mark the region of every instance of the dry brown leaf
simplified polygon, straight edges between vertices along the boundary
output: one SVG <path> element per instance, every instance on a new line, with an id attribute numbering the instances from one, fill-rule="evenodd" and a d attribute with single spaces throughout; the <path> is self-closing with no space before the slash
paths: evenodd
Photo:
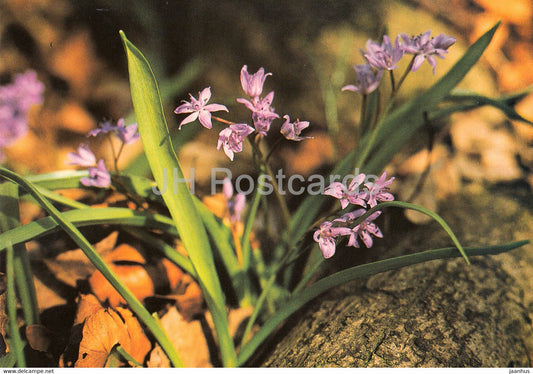
<path id="1" fill-rule="evenodd" d="M 186 367 L 212 367 L 210 360 L 209 350 L 200 321 L 194 320 L 189 322 L 180 314 L 176 308 L 171 307 L 165 315 L 160 318 L 161 325 L 165 331 Z M 147 367 L 170 367 L 168 359 L 158 344 L 150 353 L 150 357 L 147 363 Z"/>
<path id="2" fill-rule="evenodd" d="M 43 260 L 48 268 L 53 272 L 56 278 L 73 287 L 76 287 L 76 280 L 85 279 L 91 275 L 95 270 L 94 266 L 80 248 L 73 250 L 64 252 L 52 259 L 45 259 Z M 118 236 L 118 231 L 114 231 L 94 245 L 95 250 L 102 256 L 106 256 L 114 247 Z"/>
<path id="3" fill-rule="evenodd" d="M 81 294 L 78 299 L 78 304 L 76 316 L 73 325 L 82 324 L 86 319 L 97 311 L 103 308 L 98 299 L 94 295 L 90 294 Z"/>
<path id="4" fill-rule="evenodd" d="M 114 249 L 111 253 L 104 257 L 104 259 L 111 269 L 140 301 L 144 300 L 146 297 L 153 296 L 159 288 L 166 289 L 170 289 L 171 292 L 178 288 L 183 280 L 184 274 L 182 270 L 174 264 L 167 260 L 155 260 L 149 263 L 141 252 L 135 248 L 127 244 L 121 244 Z M 93 292 L 101 302 L 108 301 L 111 306 L 117 306 L 126 303 L 118 293 L 99 271 L 95 271 L 89 278 L 89 283 Z"/>
<path id="5" fill-rule="evenodd" d="M 204 299 L 199 285 L 186 273 L 180 280 L 179 284 L 177 284 L 172 294 L 166 295 L 156 295 L 155 300 L 162 300 L 175 303 L 178 310 L 186 321 L 189 322 L 204 311 Z"/>
<path id="6" fill-rule="evenodd" d="M 88 317 L 85 321 L 82 332 L 82 339 L 79 345 L 79 352 L 75 367 L 104 367 L 108 356 L 114 346 L 118 344 L 137 361 L 142 363 L 151 346 L 139 323 L 133 316 L 129 310 L 122 308 L 117 308 L 117 311 L 109 308 L 101 309 Z"/>
<path id="7" fill-rule="evenodd" d="M 209 350 L 202 325 L 200 320 L 186 321 L 176 308 L 170 308 L 167 312 L 160 320 L 163 327 L 180 356 L 186 368 L 187 367 L 212 367 L 209 354 Z M 230 335 L 238 341 L 241 337 L 235 336 L 237 332 L 241 332 L 243 323 L 249 318 L 254 308 L 249 307 L 229 310 L 228 315 L 228 319 Z M 170 367 L 170 362 L 158 344 L 157 344 L 150 354 L 150 358 L 147 362 L 147 367 Z M 214 326 L 209 312 L 205 312 L 205 321 L 213 337 L 216 342 L 216 335 L 214 331 Z"/>
<path id="8" fill-rule="evenodd" d="M 52 333 L 49 329 L 42 325 L 35 324 L 26 326 L 25 331 L 26 338 L 31 349 L 42 352 L 49 352 L 50 347 L 53 343 Z"/>

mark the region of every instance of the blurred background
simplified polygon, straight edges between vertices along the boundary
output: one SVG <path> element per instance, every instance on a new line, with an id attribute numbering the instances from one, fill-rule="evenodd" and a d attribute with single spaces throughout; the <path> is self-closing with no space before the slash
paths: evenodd
<path id="1" fill-rule="evenodd" d="M 118 32 L 124 30 L 128 38 L 142 50 L 150 61 L 159 82 L 170 128 L 174 133 L 181 118 L 171 112 L 190 92 L 195 95 L 206 86 L 211 86 L 214 102 L 225 104 L 231 111 L 225 118 L 244 123 L 250 115 L 234 99 L 242 96 L 239 78 L 240 68 L 246 64 L 252 73 L 261 67 L 274 74 L 266 80 L 265 91 L 275 90 L 275 112 L 312 122 L 308 132 L 315 140 L 282 147 L 274 169 L 282 167 L 289 173 L 309 174 L 327 168 L 354 146 L 352 133 L 356 130 L 360 98 L 354 93 L 340 91 L 341 86 L 355 82 L 353 65 L 363 63 L 360 50 L 368 39 L 380 40 L 384 32 L 394 37 L 399 33 L 418 34 L 430 29 L 434 36 L 442 32 L 458 39 L 445 60 L 439 59 L 436 76 L 432 75 L 430 66 L 426 64 L 407 80 L 402 90 L 402 100 L 418 94 L 444 74 L 474 40 L 501 19 L 502 25 L 481 61 L 460 86 L 490 96 L 523 90 L 533 83 L 533 4 L 527 0 L 451 0 L 446 2 L 427 0 L 343 0 L 245 1 L 241 0 L 151 1 L 1 0 L 0 8 L 0 83 L 8 83 L 14 75 L 33 68 L 46 87 L 44 103 L 30 112 L 30 132 L 5 150 L 7 166 L 23 173 L 39 173 L 68 168 L 66 155 L 87 140 L 85 134 L 105 120 L 127 117 L 126 124 L 134 123 L 125 56 Z M 533 128 L 523 123 L 508 120 L 495 109 L 485 108 L 452 116 L 435 138 L 435 145 L 429 155 L 426 135 L 414 140 L 390 165 L 390 171 L 403 180 L 403 186 L 416 183 L 430 161 L 431 168 L 422 193 L 417 195 L 418 202 L 433 209 L 440 200 L 458 191 L 465 182 L 520 183 L 529 189 L 533 182 Z M 183 169 L 194 167 L 199 184 L 206 183 L 212 166 L 231 166 L 235 174 L 251 171 L 250 153 L 248 148 L 232 163 L 215 147 L 219 131 L 208 131 L 195 124 L 184 127 L 175 139 Z M 140 143 L 126 148 L 120 167 L 143 174 L 148 173 Z M 517 112 L 533 121 L 533 94 L 517 104 Z M 110 155 L 106 146 L 91 138 L 91 146 L 96 153 Z M 278 131 L 282 121 L 278 120 L 271 131 Z M 402 188 L 408 196 L 414 188 Z"/>

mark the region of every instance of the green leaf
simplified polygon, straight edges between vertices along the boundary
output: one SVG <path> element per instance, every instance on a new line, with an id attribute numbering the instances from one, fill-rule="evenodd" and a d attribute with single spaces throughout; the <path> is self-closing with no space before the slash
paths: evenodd
<path id="1" fill-rule="evenodd" d="M 33 275 L 28 254 L 24 245 L 19 243 L 12 242 L 14 250 L 14 265 L 15 277 L 20 299 L 24 314 L 25 324 L 39 324 L 39 310 L 35 288 L 33 280 Z M 0 205 L 3 209 L 0 212 L 0 227 L 1 231 L 6 231 L 11 228 L 19 226 L 19 207 L 18 203 L 19 189 L 17 185 L 10 182 L 0 184 Z"/>
<path id="2" fill-rule="evenodd" d="M 86 209 L 73 210 L 62 213 L 63 217 L 77 227 L 111 224 L 142 227 L 149 229 L 157 229 L 175 236 L 177 235 L 173 222 L 168 217 L 157 214 L 153 214 L 146 212 L 133 211 L 126 208 L 90 208 Z M 0 251 L 5 249 L 10 241 L 13 244 L 23 243 L 27 241 L 52 232 L 58 230 L 60 225 L 51 217 L 45 217 L 25 225 L 16 227 L 10 230 L 0 234 Z"/>
<path id="3" fill-rule="evenodd" d="M 509 119 L 522 121 L 529 124 L 529 125 L 533 125 L 533 122 L 530 121 L 521 116 L 514 108 L 507 103 L 505 98 L 495 99 L 484 96 L 473 92 L 461 90 L 454 90 L 447 96 L 446 96 L 444 100 L 447 101 L 463 103 L 473 103 L 474 107 L 479 107 L 487 105 L 492 106 L 496 108 L 501 110 Z"/>
<path id="4" fill-rule="evenodd" d="M 183 173 L 170 140 L 169 133 L 160 98 L 158 86 L 150 65 L 141 52 L 127 39 L 123 31 L 120 32 L 127 56 L 132 99 L 141 137 L 146 155 L 155 180 L 159 186 L 165 185 L 165 172 L 174 177 L 174 184 L 176 191 L 168 187 L 162 196 L 172 216 L 181 239 L 196 270 L 203 293 L 213 317 L 223 360 L 224 366 L 234 366 L 236 362 L 236 356 L 234 346 L 229 331 L 224 296 L 217 274 L 213 256 L 203 223 L 199 216 L 194 204 L 191 194 L 185 182 Z"/>
<path id="5" fill-rule="evenodd" d="M 5 355 L 0 357 L 0 367 L 5 368 L 10 368 L 15 366 L 16 362 L 16 357 L 12 350 L 6 354 Z M 6 342 L 8 346 L 12 343 L 10 341 L 8 338 Z"/>
<path id="6" fill-rule="evenodd" d="M 357 266 L 341 271 L 320 280 L 295 295 L 273 316 L 268 320 L 264 324 L 248 343 L 243 346 L 239 354 L 238 361 L 239 365 L 244 365 L 256 350 L 276 329 L 280 324 L 310 301 L 321 294 L 329 290 L 351 281 L 364 277 L 432 260 L 458 257 L 460 255 L 453 246 L 452 248 L 435 249 L 376 262 Z M 465 252 L 468 257 L 483 255 L 494 255 L 512 250 L 530 242 L 525 240 L 503 245 L 472 248 L 465 248 Z"/>
<path id="7" fill-rule="evenodd" d="M 63 214 L 58 211 L 39 191 L 37 187 L 24 178 L 13 172 L 0 166 L 0 176 L 1 176 L 17 184 L 30 193 L 32 196 L 42 207 L 72 239 L 80 248 L 92 263 L 112 285 L 117 291 L 126 301 L 132 310 L 147 327 L 168 356 L 172 364 L 176 366 L 183 366 L 182 362 L 174 348 L 168 337 L 136 297 L 110 269 L 104 261 L 88 241 L 70 221 L 64 219 Z M 9 251 L 11 243 L 7 242 Z"/>
<path id="8" fill-rule="evenodd" d="M 469 264 L 471 264 L 462 246 L 457 238 L 451 229 L 441 216 L 436 213 L 424 207 L 415 204 L 399 201 L 390 201 L 388 202 L 382 202 L 370 209 L 366 212 L 362 216 L 357 218 L 353 223 L 354 227 L 360 224 L 372 214 L 377 211 L 390 206 L 413 210 L 417 211 L 430 217 L 438 223 L 446 232 L 450 237 L 465 260 Z"/>

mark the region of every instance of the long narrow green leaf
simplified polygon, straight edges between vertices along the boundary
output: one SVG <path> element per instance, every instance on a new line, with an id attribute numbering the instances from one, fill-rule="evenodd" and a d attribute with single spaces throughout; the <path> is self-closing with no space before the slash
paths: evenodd
<path id="1" fill-rule="evenodd" d="M 17 319 L 16 306 L 15 280 L 14 267 L 14 251 L 10 242 L 7 249 L 6 264 L 6 277 L 7 311 L 9 322 L 9 329 L 11 337 L 12 347 L 15 353 L 17 366 L 20 367 L 25 367 L 26 363 L 24 353 L 24 343 L 21 338 L 19 331 Z"/>
<path id="2" fill-rule="evenodd" d="M 439 259 L 454 258 L 460 256 L 455 247 L 431 250 L 357 266 L 341 271 L 322 279 L 293 296 L 276 314 L 269 319 L 242 349 L 238 357 L 238 364 L 243 366 L 246 362 L 256 350 L 276 329 L 279 325 L 295 312 L 301 308 L 307 303 L 326 291 L 356 279 L 420 263 Z M 512 250 L 530 242 L 525 240 L 503 245 L 472 248 L 465 248 L 465 252 L 468 257 L 483 255 L 494 255 Z"/>
<path id="3" fill-rule="evenodd" d="M 399 207 L 405 209 L 414 210 L 418 212 L 422 213 L 430 217 L 438 223 L 446 232 L 448 234 L 467 263 L 470 264 L 470 262 L 463 248 L 458 239 L 449 226 L 440 215 L 424 207 L 415 204 L 399 201 L 389 201 L 380 203 L 367 211 L 362 216 L 357 218 L 353 223 L 354 227 L 361 223 L 372 214 L 376 211 L 381 210 L 384 208 L 392 206 L 393 207 Z"/>
<path id="4" fill-rule="evenodd" d="M 507 104 L 504 98 L 496 99 L 492 98 L 472 92 L 468 91 L 460 90 L 454 90 L 443 99 L 446 101 L 459 102 L 463 103 L 468 102 L 473 102 L 477 107 L 486 106 L 484 105 L 492 106 L 496 108 L 501 110 L 508 118 L 513 120 L 517 120 L 533 125 L 533 123 L 520 115 L 513 107 Z"/>
<path id="5" fill-rule="evenodd" d="M 15 277 L 20 300 L 23 310 L 26 324 L 34 324 L 39 323 L 39 309 L 37 299 L 29 257 L 23 244 L 19 243 L 12 243 L 14 250 L 14 265 Z M 18 203 L 19 189 L 17 185 L 10 182 L 0 184 L 0 222 L 0 230 L 4 231 L 20 225 L 19 218 L 19 210 Z"/>
<path id="6" fill-rule="evenodd" d="M 224 366 L 234 366 L 236 362 L 236 356 L 234 346 L 229 331 L 224 296 L 216 271 L 214 260 L 203 224 L 198 214 L 189 190 L 185 182 L 184 176 L 169 138 L 169 132 L 164 115 L 156 80 L 148 62 L 140 51 L 127 39 L 122 30 L 120 33 L 127 56 L 132 99 L 141 137 L 147 158 L 155 180 L 159 186 L 164 186 L 166 179 L 165 172 L 174 177 L 173 184 L 177 191 L 168 187 L 162 196 L 174 220 L 181 239 L 196 270 L 203 293 L 212 314 L 223 360 Z"/>
<path id="7" fill-rule="evenodd" d="M 147 212 L 132 211 L 126 208 L 90 208 L 70 211 L 62 213 L 63 217 L 77 227 L 111 224 L 142 227 L 149 229 L 157 229 L 175 236 L 177 235 L 173 222 L 167 217 L 157 214 L 151 214 Z M 0 251 L 4 250 L 9 242 L 14 244 L 23 243 L 27 241 L 52 232 L 59 229 L 58 223 L 51 217 L 45 217 L 38 220 L 22 226 L 20 226 L 0 234 Z"/>
<path id="8" fill-rule="evenodd" d="M 228 239 L 232 236 L 228 227 L 219 223 L 213 213 L 208 210 L 197 197 L 193 196 L 195 206 L 203 222 L 227 269 L 230 276 L 235 276 L 239 271 L 237 259 Z M 81 186 L 78 180 L 84 175 L 74 171 L 64 171 L 60 173 L 53 173 L 34 176 L 29 177 L 28 179 L 35 182 L 38 187 L 40 192 L 50 200 L 74 208 L 83 209 L 90 207 L 82 203 L 65 198 L 48 190 L 48 188 L 61 189 L 77 188 Z M 154 193 L 151 187 L 155 186 L 155 182 L 146 178 L 133 175 L 127 175 L 121 174 L 121 183 L 125 185 L 130 193 L 136 195 L 153 202 L 163 203 L 161 196 Z M 154 215 L 157 222 L 172 223 L 174 230 L 168 232 L 168 228 L 158 227 L 169 234 L 177 235 L 174 225 L 171 219 L 166 220 L 166 216 Z M 106 222 L 133 225 L 140 221 L 130 221 L 122 223 L 115 220 L 112 222 Z M 80 216 L 74 214 L 71 218 L 74 223 L 78 222 Z M 113 219 L 110 215 L 109 219 Z"/>
<path id="9" fill-rule="evenodd" d="M 92 263 L 113 286 L 117 291 L 126 301 L 132 310 L 147 327 L 152 333 L 167 355 L 174 366 L 184 366 L 169 338 L 135 296 L 111 270 L 100 256 L 88 241 L 71 222 L 65 220 L 63 216 L 38 190 L 33 184 L 15 173 L 0 166 L 0 176 L 20 185 L 23 189 L 27 190 L 40 205 L 74 241 L 80 248 Z"/>

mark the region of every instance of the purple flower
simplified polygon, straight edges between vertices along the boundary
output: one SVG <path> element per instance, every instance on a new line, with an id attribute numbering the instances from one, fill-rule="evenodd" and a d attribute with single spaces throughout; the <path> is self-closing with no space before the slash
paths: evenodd
<path id="1" fill-rule="evenodd" d="M 245 105 L 249 110 L 253 112 L 264 111 L 274 112 L 274 110 L 271 106 L 274 98 L 274 91 L 272 91 L 263 98 L 261 98 L 258 96 L 251 99 L 252 101 L 242 98 L 237 98 L 236 101 L 240 103 Z"/>
<path id="2" fill-rule="evenodd" d="M 279 115 L 270 111 L 256 111 L 252 113 L 252 118 L 254 125 L 255 129 L 257 130 L 260 135 L 266 136 L 274 119 L 279 118 Z"/>
<path id="3" fill-rule="evenodd" d="M 360 93 L 364 95 L 367 95 L 374 91 L 379 85 L 382 77 L 383 70 L 376 71 L 371 68 L 369 64 L 363 64 L 354 66 L 356 74 L 357 85 L 349 85 L 342 87 L 342 91 L 348 90 Z"/>
<path id="4" fill-rule="evenodd" d="M 42 102 L 42 95 L 44 91 L 44 86 L 37 78 L 36 71 L 30 70 L 22 74 L 16 74 L 13 82 L 11 86 L 14 88 L 18 109 L 25 114 L 32 105 L 39 104 Z"/>
<path id="5" fill-rule="evenodd" d="M 89 173 L 89 177 L 85 177 L 80 179 L 80 181 L 83 185 L 88 186 L 99 187 L 104 188 L 108 187 L 111 183 L 111 179 L 110 175 L 105 166 L 103 158 L 98 161 L 98 162 L 96 167 L 91 167 L 88 169 Z"/>
<path id="6" fill-rule="evenodd" d="M 257 97 L 262 93 L 264 83 L 267 76 L 272 75 L 271 73 L 265 74 L 264 69 L 262 67 L 255 73 L 251 75 L 248 73 L 246 64 L 241 68 L 240 76 L 241 84 L 244 91 L 248 96 L 252 98 Z"/>
<path id="7" fill-rule="evenodd" d="M 365 199 L 370 207 L 374 207 L 378 201 L 390 201 L 394 200 L 394 196 L 389 191 L 388 187 L 392 182 L 396 178 L 392 177 L 388 180 L 386 180 L 386 171 L 374 182 L 368 182 L 364 184 L 366 188 L 361 194 L 361 198 Z"/>
<path id="8" fill-rule="evenodd" d="M 88 166 L 94 166 L 96 163 L 96 158 L 92 151 L 89 148 L 87 144 L 81 144 L 78 148 L 77 153 L 71 152 L 67 155 L 70 160 L 69 165 Z"/>
<path id="9" fill-rule="evenodd" d="M 90 130 L 87 135 L 87 137 L 94 136 L 94 137 L 105 134 L 109 132 L 114 131 L 117 127 L 113 125 L 111 121 L 106 121 L 102 123 L 101 123 L 100 127 L 95 129 Z"/>
<path id="10" fill-rule="evenodd" d="M 117 135 L 124 144 L 130 144 L 138 140 L 140 136 L 137 131 L 138 127 L 137 123 L 125 126 L 125 121 L 123 117 L 117 120 L 117 125 L 113 125 L 111 121 L 107 121 L 101 124 L 99 128 L 88 131 L 87 137 L 94 136 L 98 136 L 106 134 L 111 132 Z"/>
<path id="11" fill-rule="evenodd" d="M 42 94 L 44 90 L 44 86 L 41 82 L 37 80 L 37 74 L 31 70 L 21 74 L 16 74 L 11 84 L 0 86 L 0 148 L 9 146 L 28 133 L 27 115 L 31 106 L 42 102 Z"/>
<path id="12" fill-rule="evenodd" d="M 293 123 L 291 123 L 289 115 L 285 115 L 284 117 L 286 121 L 281 127 L 281 133 L 286 139 L 296 141 L 300 141 L 307 138 L 313 138 L 311 137 L 300 137 L 301 131 L 309 126 L 309 121 L 299 121 L 298 119 Z"/>
<path id="13" fill-rule="evenodd" d="M 218 104 L 207 104 L 211 96 L 210 86 L 200 91 L 198 100 L 190 94 L 191 102 L 183 101 L 185 103 L 177 107 L 173 112 L 177 114 L 186 113 L 193 113 L 188 116 L 180 123 L 179 128 L 180 130 L 182 125 L 192 122 L 198 119 L 203 126 L 209 129 L 212 129 L 211 112 L 222 111 L 228 112 L 228 110 L 224 105 Z"/>
<path id="14" fill-rule="evenodd" d="M 271 106 L 274 96 L 274 92 L 272 91 L 263 98 L 258 97 L 253 97 L 250 101 L 246 99 L 242 98 L 238 98 L 236 101 L 245 105 L 252 113 L 252 118 L 254 125 L 255 129 L 262 135 L 266 136 L 274 119 L 279 118 L 278 114 L 274 112 L 274 110 Z"/>
<path id="15" fill-rule="evenodd" d="M 324 194 L 332 196 L 340 200 L 342 210 L 350 204 L 358 205 L 366 207 L 366 203 L 363 199 L 359 188 L 364 181 L 367 176 L 363 173 L 362 173 L 354 177 L 347 188 L 343 183 L 339 182 L 333 182 L 325 189 Z"/>
<path id="16" fill-rule="evenodd" d="M 19 139 L 25 136 L 28 131 L 28 127 L 25 116 L 22 116 L 16 112 L 16 110 L 13 106 L 9 105 L 2 105 L 0 102 L 0 148 L 2 148 L 11 145 Z"/>
<path id="17" fill-rule="evenodd" d="M 121 140 L 125 144 L 130 144 L 136 141 L 140 138 L 140 134 L 137 132 L 138 128 L 138 124 L 136 123 L 126 126 L 125 127 L 125 122 L 123 118 L 120 118 L 117 122 L 116 130 L 117 130 L 116 134 Z"/>
<path id="18" fill-rule="evenodd" d="M 411 71 L 416 71 L 426 59 L 433 69 L 433 74 L 435 74 L 437 61 L 434 57 L 435 56 L 442 58 L 448 53 L 447 49 L 456 42 L 456 39 L 441 33 L 434 38 L 430 39 L 431 30 L 429 30 L 422 34 L 411 38 L 407 34 L 403 33 L 401 35 L 403 42 L 402 49 L 407 53 L 415 55 L 415 57 Z"/>
<path id="19" fill-rule="evenodd" d="M 225 199 L 226 197 L 228 211 L 232 222 L 236 222 L 240 221 L 240 218 L 245 206 L 246 198 L 243 193 L 239 193 L 233 197 L 233 187 L 229 178 L 225 178 L 223 182 L 223 192 Z"/>
<path id="20" fill-rule="evenodd" d="M 338 236 L 351 234 L 351 229 L 344 227 L 333 227 L 333 222 L 326 221 L 321 224 L 319 229 L 315 231 L 313 237 L 314 241 L 318 243 L 323 255 L 325 259 L 332 257 L 334 254 L 336 249 L 335 240 Z"/>
<path id="21" fill-rule="evenodd" d="M 218 141 L 217 150 L 222 146 L 227 156 L 233 161 L 234 157 L 234 152 L 241 152 L 243 144 L 245 137 L 252 133 L 255 130 L 253 128 L 245 124 L 233 124 L 228 127 L 220 132 Z"/>
<path id="22" fill-rule="evenodd" d="M 352 246 L 359 248 L 359 244 L 357 240 L 357 236 L 361 239 L 367 248 L 372 247 L 373 241 L 371 235 L 381 238 L 384 236 L 376 224 L 372 222 L 381 214 L 381 211 L 377 211 L 372 214 L 368 217 L 362 222 L 351 230 L 349 241 L 347 245 Z M 363 215 L 365 213 L 363 209 L 363 212 L 359 216 Z"/>
<path id="23" fill-rule="evenodd" d="M 392 44 L 390 38 L 385 34 L 381 45 L 370 40 L 368 40 L 365 46 L 367 51 L 365 54 L 363 51 L 363 55 L 370 65 L 378 69 L 391 70 L 396 69 L 398 61 L 403 57 L 404 51 L 401 47 L 399 41 L 399 37 L 396 38 L 394 47 Z"/>

